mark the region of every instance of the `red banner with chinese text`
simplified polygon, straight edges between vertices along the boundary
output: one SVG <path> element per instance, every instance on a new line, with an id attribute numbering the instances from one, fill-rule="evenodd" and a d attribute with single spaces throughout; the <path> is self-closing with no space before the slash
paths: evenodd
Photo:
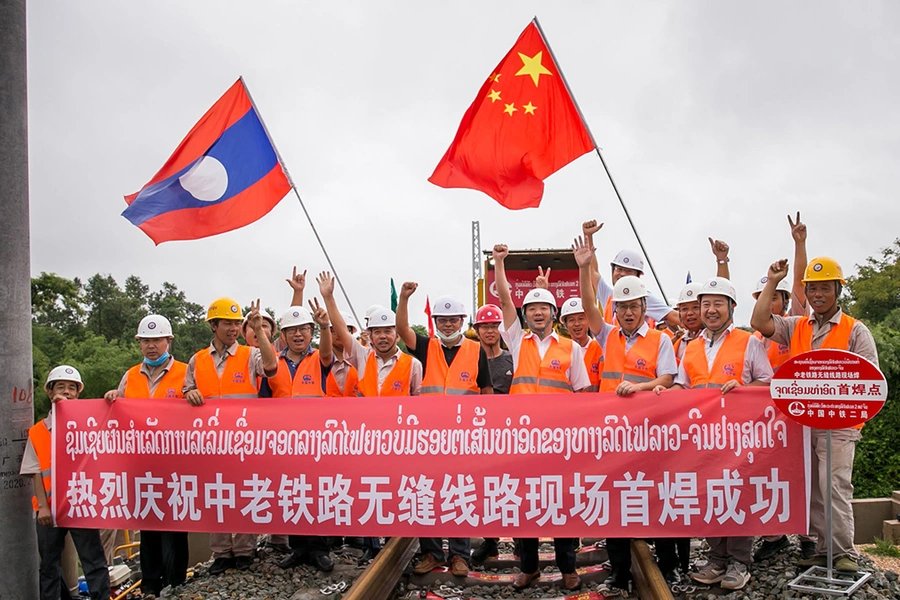
<path id="1" fill-rule="evenodd" d="M 76 527 L 328 535 L 457 537 L 475 536 L 636 537 L 761 535 L 807 531 L 807 445 L 803 427 L 785 418 L 772 404 L 767 387 L 745 387 L 723 396 L 716 389 L 639 393 L 626 399 L 612 394 L 386 398 L 222 399 L 195 408 L 180 400 L 73 400 L 56 403 L 53 413 L 53 511 L 58 525 Z"/>
<path id="2" fill-rule="evenodd" d="M 551 279 L 549 283 L 549 290 L 557 300 L 557 306 L 561 306 L 565 299 L 573 297 L 580 297 L 579 273 L 577 269 L 553 269 Z M 537 271 L 529 270 L 507 270 L 506 273 L 510 288 L 512 300 L 516 307 L 521 307 L 522 303 L 527 292 L 534 288 L 534 282 Z M 485 281 L 485 303 L 499 304 L 499 298 L 496 287 L 495 273 L 493 269 L 489 269 L 486 274 Z"/>

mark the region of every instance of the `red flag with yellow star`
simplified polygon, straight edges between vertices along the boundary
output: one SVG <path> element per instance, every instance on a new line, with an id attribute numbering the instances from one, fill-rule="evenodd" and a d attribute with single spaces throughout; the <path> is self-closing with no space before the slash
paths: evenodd
<path id="1" fill-rule="evenodd" d="M 539 206 L 544 188 L 544 179 L 573 160 L 595 148 L 594 144 L 545 42 L 536 24 L 531 22 L 484 84 L 463 118 L 454 140 L 428 181 L 445 188 L 467 188 L 482 191 L 507 208 L 520 209 Z"/>

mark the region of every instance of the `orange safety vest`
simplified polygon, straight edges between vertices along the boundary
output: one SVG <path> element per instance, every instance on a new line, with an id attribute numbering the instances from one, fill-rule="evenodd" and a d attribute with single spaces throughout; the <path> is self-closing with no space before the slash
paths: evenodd
<path id="1" fill-rule="evenodd" d="M 343 389 L 338 384 L 335 376 L 333 370 L 329 373 L 326 379 L 326 396 L 331 397 L 354 397 L 358 395 L 358 371 L 355 367 L 351 365 L 348 370 Z"/>
<path id="2" fill-rule="evenodd" d="M 840 321 L 837 325 L 833 325 L 819 348 L 825 348 L 849 350 L 849 340 L 856 320 L 842 312 Z M 795 356 L 811 350 L 813 330 L 812 318 L 802 317 L 796 323 L 794 331 L 790 341 L 790 357 Z"/>
<path id="3" fill-rule="evenodd" d="M 573 388 L 568 378 L 567 373 L 571 365 L 572 345 L 572 340 L 564 337 L 553 338 L 543 358 L 540 357 L 536 340 L 531 336 L 522 339 L 516 368 L 512 378 L 509 394 L 574 393 Z"/>
<path id="4" fill-rule="evenodd" d="M 776 370 L 789 359 L 791 355 L 789 346 L 782 344 L 778 344 L 767 338 L 757 331 L 753 333 L 764 345 L 768 345 L 767 352 L 767 356 L 772 369 Z"/>
<path id="5" fill-rule="evenodd" d="M 318 350 L 315 350 L 300 360 L 292 379 L 285 356 L 278 356 L 278 370 L 273 377 L 268 378 L 269 385 L 272 391 L 273 398 L 321 397 L 325 395 L 322 389 L 321 374 L 321 362 Z"/>
<path id="6" fill-rule="evenodd" d="M 183 398 L 182 392 L 187 365 L 188 364 L 175 360 L 167 371 L 159 381 L 152 394 L 149 388 L 149 380 L 141 371 L 141 364 L 137 364 L 128 370 L 126 378 L 124 393 L 124 398 Z"/>
<path id="7" fill-rule="evenodd" d="M 358 395 L 367 397 L 384 396 L 410 396 L 410 383 L 412 364 L 412 357 L 404 353 L 400 354 L 396 363 L 379 388 L 378 383 L 378 369 L 376 359 L 376 354 L 373 350 L 368 356 L 364 375 L 358 382 Z"/>
<path id="8" fill-rule="evenodd" d="M 451 364 L 447 364 L 441 342 L 436 338 L 431 338 L 427 350 L 426 365 L 420 395 L 457 395 L 480 394 L 480 389 L 477 384 L 477 378 L 481 348 L 480 344 L 464 337 Z"/>
<path id="9" fill-rule="evenodd" d="M 257 377 L 249 372 L 251 348 L 247 346 L 239 345 L 235 355 L 228 355 L 221 378 L 220 379 L 208 347 L 196 352 L 194 365 L 197 390 L 201 393 L 204 399 L 217 398 L 254 398 L 258 396 Z"/>
<path id="10" fill-rule="evenodd" d="M 591 385 L 586 391 L 595 392 L 599 391 L 600 375 L 603 369 L 604 358 L 603 354 L 603 350 L 599 343 L 593 338 L 589 338 L 588 344 L 584 347 L 585 353 L 584 361 Z"/>
<path id="11" fill-rule="evenodd" d="M 29 429 L 28 436 L 34 449 L 38 459 L 44 488 L 47 500 L 49 505 L 51 498 L 52 488 L 51 441 L 51 434 L 43 419 Z M 37 496 L 33 496 L 32 501 L 34 511 L 38 511 L 39 508 Z"/>
<path id="12" fill-rule="evenodd" d="M 614 392 L 621 381 L 640 383 L 648 382 L 657 378 L 656 371 L 660 341 L 662 333 L 655 329 L 648 329 L 647 336 L 639 336 L 632 348 L 626 353 L 624 335 L 620 335 L 620 330 L 617 326 L 608 334 L 605 351 L 604 366 L 601 376 L 600 387 L 601 392 Z"/>
<path id="13" fill-rule="evenodd" d="M 608 324 L 615 325 L 617 324 L 614 313 L 612 295 L 610 295 L 606 303 L 603 313 L 603 318 Z M 657 321 L 645 315 L 645 320 L 651 329 L 656 329 Z M 674 333 L 668 332 L 668 328 L 665 329 L 670 337 L 674 337 Z"/>
<path id="14" fill-rule="evenodd" d="M 726 337 L 716 354 L 710 370 L 704 347 L 705 343 L 705 338 L 699 337 L 700 343 L 688 343 L 682 364 L 690 380 L 690 388 L 716 388 L 721 387 L 730 380 L 736 380 L 741 383 L 746 350 L 752 336 L 749 332 L 739 329 L 733 329 Z"/>

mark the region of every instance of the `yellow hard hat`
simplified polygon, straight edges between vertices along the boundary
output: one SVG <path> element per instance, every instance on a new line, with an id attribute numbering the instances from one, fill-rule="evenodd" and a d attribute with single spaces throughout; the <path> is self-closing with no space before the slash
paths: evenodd
<path id="1" fill-rule="evenodd" d="M 206 322 L 215 319 L 235 320 L 242 321 L 243 317 L 242 311 L 237 301 L 232 298 L 226 297 L 222 297 L 212 302 L 209 307 L 207 313 Z"/>
<path id="2" fill-rule="evenodd" d="M 829 257 L 818 257 L 811 260 L 808 264 L 802 282 L 806 283 L 814 281 L 838 281 L 842 284 L 846 284 L 843 275 L 841 266 L 833 259 Z"/>

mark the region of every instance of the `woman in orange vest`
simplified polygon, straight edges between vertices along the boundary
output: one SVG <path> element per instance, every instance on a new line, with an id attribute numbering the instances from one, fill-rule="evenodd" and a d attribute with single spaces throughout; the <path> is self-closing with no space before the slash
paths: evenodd
<path id="1" fill-rule="evenodd" d="M 698 298 L 698 294 L 702 287 L 702 283 L 694 282 L 686 284 L 682 289 L 676 305 L 683 328 L 682 333 L 672 342 L 677 362 L 681 362 L 687 343 L 699 335 L 703 328 L 700 316 L 700 304 Z"/>
<path id="2" fill-rule="evenodd" d="M 242 310 L 235 299 L 224 297 L 216 300 L 208 307 L 206 319 L 214 336 L 209 346 L 195 353 L 188 362 L 183 389 L 184 397 L 191 406 L 201 406 L 207 399 L 226 398 L 258 398 L 259 378 L 273 376 L 277 373 L 277 358 L 271 343 L 265 334 L 259 300 L 252 302 L 247 324 L 253 331 L 259 343 L 257 348 L 239 345 L 237 341 L 243 319 Z M 207 572 L 212 575 L 220 574 L 231 568 L 246 570 L 252 565 L 257 536 L 253 534 L 237 534 L 217 532 L 210 534 L 210 548 L 215 559 Z"/>
<path id="3" fill-rule="evenodd" d="M 706 282 L 698 295 L 701 303 L 701 318 L 705 327 L 698 338 L 688 343 L 672 389 L 716 387 L 724 394 L 738 386 L 747 385 L 768 386 L 772 376 L 772 370 L 760 341 L 747 332 L 734 327 L 733 316 L 736 303 L 736 292 L 728 279 L 716 277 Z M 707 566 L 690 576 L 697 581 L 708 585 L 719 583 L 724 590 L 741 590 L 750 579 L 749 566 L 752 562 L 751 554 L 753 538 L 748 536 L 706 538 L 710 548 Z"/>
<path id="4" fill-rule="evenodd" d="M 778 260 L 769 267 L 767 280 L 751 315 L 751 326 L 773 342 L 790 346 L 791 357 L 820 348 L 842 349 L 858 354 L 878 366 L 878 354 L 873 335 L 863 323 L 843 313 L 838 303 L 845 282 L 840 264 L 828 257 L 819 257 L 809 261 L 802 280 L 806 299 L 813 312 L 810 316 L 783 316 L 772 314 L 769 301 L 778 283 L 788 275 L 788 259 Z M 830 474 L 826 470 L 826 431 L 815 429 L 811 430 L 811 471 L 810 534 L 817 537 L 814 557 L 798 562 L 802 566 L 826 566 L 827 546 L 825 508 L 828 480 L 832 482 L 833 521 L 832 540 L 836 571 L 858 572 L 858 556 L 853 546 L 854 518 L 851 504 L 853 489 L 851 482 L 856 442 L 861 439 L 860 427 L 832 431 L 832 470 Z"/>
<path id="5" fill-rule="evenodd" d="M 181 399 L 187 365 L 174 359 L 169 352 L 174 336 L 170 322 L 162 315 L 147 315 L 140 321 L 136 334 L 143 357 L 142 362 L 128 370 L 123 376 L 117 389 L 108 391 L 104 396 L 109 403 L 118 398 L 156 398 Z M 170 585 L 175 586 L 184 583 L 189 559 L 188 536 L 187 532 L 175 532 L 142 530 L 140 537 L 140 556 L 142 576 L 142 592 L 159 596 L 163 588 Z"/>
<path id="6" fill-rule="evenodd" d="M 529 329 L 528 334 L 523 330 L 510 291 L 505 269 L 505 260 L 508 255 L 508 247 L 502 243 L 493 247 L 495 278 L 503 318 L 501 334 L 513 357 L 513 376 L 510 394 L 561 393 L 583 392 L 591 386 L 585 364 L 584 349 L 569 338 L 560 337 L 554 330 L 557 308 L 555 298 L 548 290 L 539 288 L 528 291 L 522 303 L 524 320 Z M 539 544 L 537 538 L 522 538 L 520 552 L 520 572 L 514 580 L 513 587 L 518 590 L 526 588 L 541 577 L 538 554 Z M 570 591 L 580 588 L 581 582 L 575 570 L 575 547 L 578 540 L 571 538 L 554 538 L 556 564 L 562 575 L 563 588 Z"/>
<path id="7" fill-rule="evenodd" d="M 489 394 L 493 392 L 487 356 L 480 344 L 465 337 L 463 333 L 467 313 L 463 304 L 454 296 L 441 296 L 435 302 L 431 312 L 435 327 L 435 337 L 431 338 L 417 333 L 410 328 L 408 321 L 408 301 L 417 288 L 416 282 L 404 282 L 401 286 L 396 316 L 397 332 L 406 345 L 409 352 L 423 364 L 423 381 L 420 395 L 443 396 Z M 470 537 L 448 538 L 448 555 L 445 559 L 441 538 L 420 538 L 420 548 L 425 555 L 414 568 L 415 574 L 424 574 L 442 566 L 449 560 L 451 573 L 458 577 L 466 577 L 469 571 Z"/>
<path id="8" fill-rule="evenodd" d="M 51 510 L 52 454 L 51 419 L 49 415 L 29 429 L 20 474 L 32 476 L 34 487 L 33 507 L 36 513 L 37 542 L 40 556 L 39 579 L 41 600 L 58 600 L 69 595 L 66 583 L 62 578 L 61 559 L 67 533 L 71 536 L 81 563 L 91 598 L 106 600 L 110 597 L 110 583 L 105 555 L 99 531 L 95 529 L 67 528 L 55 527 Z M 44 388 L 53 405 L 60 401 L 77 399 L 84 388 L 79 371 L 68 365 L 60 365 L 49 372 Z"/>

